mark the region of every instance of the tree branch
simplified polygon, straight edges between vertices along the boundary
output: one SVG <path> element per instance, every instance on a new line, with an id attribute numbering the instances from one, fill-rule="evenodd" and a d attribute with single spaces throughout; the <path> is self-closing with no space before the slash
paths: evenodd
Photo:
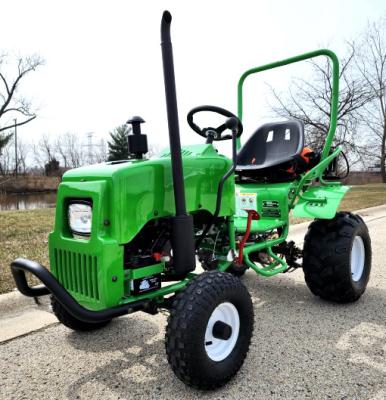
<path id="1" fill-rule="evenodd" d="M 29 122 L 35 119 L 36 117 L 36 115 L 35 115 L 30 118 L 26 120 L 21 122 L 17 122 L 16 125 L 16 127 L 27 124 Z M 8 130 L 14 127 L 15 127 L 15 124 L 11 124 L 13 125 L 10 125 L 0 128 L 0 132 Z"/>

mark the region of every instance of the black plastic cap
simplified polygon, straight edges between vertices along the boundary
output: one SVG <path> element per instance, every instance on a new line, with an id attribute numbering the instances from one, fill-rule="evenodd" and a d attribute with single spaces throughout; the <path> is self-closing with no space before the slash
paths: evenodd
<path id="1" fill-rule="evenodd" d="M 167 42 L 171 42 L 170 33 L 170 27 L 172 19 L 172 16 L 170 12 L 166 10 L 163 14 L 161 21 L 161 43 Z"/>
<path id="2" fill-rule="evenodd" d="M 141 134 L 141 123 L 142 123 L 146 122 L 139 116 L 134 116 L 129 120 L 128 119 L 127 124 L 131 124 L 134 135 L 138 135 Z"/>
<path id="3" fill-rule="evenodd" d="M 140 117 L 141 116 L 134 116 L 129 120 L 128 119 L 127 124 L 140 123 L 142 123 L 147 122 Z"/>
<path id="4" fill-rule="evenodd" d="M 166 22 L 164 23 L 170 24 L 172 20 L 172 16 L 170 12 L 167 10 L 165 10 L 162 17 L 162 22 Z"/>
<path id="5" fill-rule="evenodd" d="M 224 340 L 228 340 L 232 335 L 232 327 L 229 325 L 220 320 L 214 324 L 212 332 L 213 336 L 218 339 Z"/>
<path id="6" fill-rule="evenodd" d="M 226 120 L 225 124 L 228 129 L 233 130 L 237 128 L 239 124 L 239 123 L 238 119 L 234 117 L 231 117 Z"/>

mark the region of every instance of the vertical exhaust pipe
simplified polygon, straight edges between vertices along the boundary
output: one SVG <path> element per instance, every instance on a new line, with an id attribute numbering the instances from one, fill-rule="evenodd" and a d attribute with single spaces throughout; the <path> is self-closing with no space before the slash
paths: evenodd
<path id="1" fill-rule="evenodd" d="M 172 231 L 173 265 L 174 271 L 177 276 L 182 276 L 195 269 L 195 249 L 194 236 L 193 217 L 187 213 L 186 207 L 184 181 L 179 127 L 177 102 L 172 45 L 170 34 L 170 27 L 172 19 L 170 12 L 164 10 L 161 23 L 161 43 L 166 101 L 170 147 L 172 174 L 176 214 L 172 219 Z"/>

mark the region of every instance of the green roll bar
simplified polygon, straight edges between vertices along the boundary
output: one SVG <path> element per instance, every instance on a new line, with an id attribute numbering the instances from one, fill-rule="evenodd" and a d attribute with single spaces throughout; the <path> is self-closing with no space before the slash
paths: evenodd
<path id="1" fill-rule="evenodd" d="M 324 160 L 329 154 L 335 133 L 337 122 L 339 88 L 339 62 L 335 53 L 327 49 L 322 49 L 310 52 L 286 59 L 261 66 L 250 69 L 243 73 L 240 78 L 238 84 L 238 116 L 240 120 L 242 120 L 243 114 L 243 87 L 245 79 L 249 76 L 253 74 L 298 62 L 321 56 L 327 56 L 332 62 L 333 71 L 332 80 L 332 90 L 330 116 L 330 126 L 322 153 L 321 160 Z M 237 141 L 238 149 L 240 148 L 240 140 Z"/>

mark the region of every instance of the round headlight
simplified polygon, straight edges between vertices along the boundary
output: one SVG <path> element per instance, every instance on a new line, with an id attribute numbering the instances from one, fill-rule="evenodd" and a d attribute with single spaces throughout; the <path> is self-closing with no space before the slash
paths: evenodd
<path id="1" fill-rule="evenodd" d="M 86 204 L 82 203 L 73 203 L 69 205 L 68 212 L 68 217 L 70 230 L 74 233 L 79 235 L 88 236 L 91 234 L 92 216 L 92 209 L 91 205 Z"/>

